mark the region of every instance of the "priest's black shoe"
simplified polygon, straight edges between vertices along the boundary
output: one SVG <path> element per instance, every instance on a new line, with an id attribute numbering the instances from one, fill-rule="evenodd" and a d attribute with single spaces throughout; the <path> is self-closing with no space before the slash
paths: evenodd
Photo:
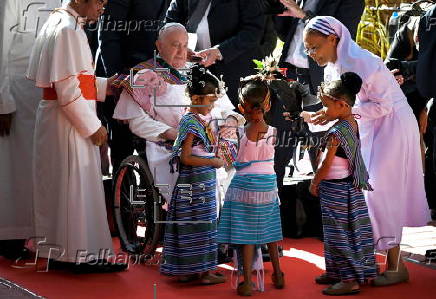
<path id="1" fill-rule="evenodd" d="M 75 264 L 72 270 L 73 272 L 77 274 L 96 273 L 107 273 L 118 272 L 126 270 L 128 268 L 128 264 L 124 263 L 114 263 L 108 262 L 108 261 L 103 259 L 103 260 L 99 259 L 98 261 L 88 262 L 90 263 L 85 263 Z"/>

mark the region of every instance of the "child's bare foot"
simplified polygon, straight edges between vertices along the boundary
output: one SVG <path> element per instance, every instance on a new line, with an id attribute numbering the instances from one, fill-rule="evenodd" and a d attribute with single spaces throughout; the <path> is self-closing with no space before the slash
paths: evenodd
<path id="1" fill-rule="evenodd" d="M 178 281 L 178 282 L 185 283 L 191 282 L 199 279 L 199 277 L 200 277 L 198 273 L 195 274 L 179 276 Z"/>
<path id="2" fill-rule="evenodd" d="M 277 275 L 277 273 L 273 273 L 271 279 L 272 277 L 272 281 L 275 287 L 275 288 L 279 289 L 283 289 L 285 284 L 284 275 L 284 273 L 283 272 L 279 272 L 281 273 Z"/>
<path id="3" fill-rule="evenodd" d="M 237 294 L 241 296 L 251 296 L 252 294 L 253 282 L 250 281 L 246 283 L 245 281 L 239 284 L 237 290 Z"/>
<path id="4" fill-rule="evenodd" d="M 210 272 L 201 277 L 201 284 L 206 285 L 210 285 L 215 284 L 224 283 L 226 280 L 225 276 L 221 275 L 214 274 Z"/>

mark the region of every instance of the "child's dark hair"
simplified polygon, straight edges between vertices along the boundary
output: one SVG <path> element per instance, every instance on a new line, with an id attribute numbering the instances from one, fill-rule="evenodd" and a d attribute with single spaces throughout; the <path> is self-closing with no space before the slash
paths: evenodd
<path id="1" fill-rule="evenodd" d="M 322 84 L 321 89 L 324 94 L 331 96 L 335 98 L 341 98 L 345 100 L 351 107 L 355 104 L 356 96 L 360 91 L 362 84 L 362 80 L 359 75 L 353 72 L 347 72 L 341 75 L 340 80 L 332 81 L 325 84 Z"/>
<path id="2" fill-rule="evenodd" d="M 249 76 L 245 78 L 240 80 L 239 97 L 239 101 L 242 106 L 249 104 L 251 108 L 249 112 L 252 110 L 259 109 L 264 110 L 268 100 L 270 99 L 266 99 L 269 94 L 269 88 L 266 81 L 261 77 L 263 76 L 255 75 L 253 76 Z"/>
<path id="3" fill-rule="evenodd" d="M 194 64 L 187 73 L 190 78 L 190 83 L 187 87 L 187 92 L 189 96 L 195 95 L 199 95 L 214 94 L 219 92 L 220 84 L 219 85 L 220 80 L 215 76 L 208 71 L 204 66 L 198 64 Z"/>

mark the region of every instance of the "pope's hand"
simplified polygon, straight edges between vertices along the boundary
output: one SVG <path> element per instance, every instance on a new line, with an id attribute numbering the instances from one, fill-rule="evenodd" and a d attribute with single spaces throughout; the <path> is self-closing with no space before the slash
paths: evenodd
<path id="1" fill-rule="evenodd" d="M 166 140 L 175 140 L 177 136 L 178 132 L 176 129 L 172 128 L 170 128 L 160 135 L 160 137 Z"/>
<path id="2" fill-rule="evenodd" d="M 218 168 L 219 168 L 223 167 L 225 163 L 223 162 L 225 161 L 220 158 L 213 158 L 212 160 L 211 158 L 211 163 L 213 167 Z"/>

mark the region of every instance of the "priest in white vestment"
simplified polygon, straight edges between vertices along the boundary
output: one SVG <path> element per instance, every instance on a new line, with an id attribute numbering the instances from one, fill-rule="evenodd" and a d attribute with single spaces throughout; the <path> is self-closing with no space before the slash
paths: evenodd
<path id="1" fill-rule="evenodd" d="M 96 100 L 104 100 L 107 93 L 108 79 L 95 77 L 93 59 L 83 27 L 86 21 L 96 21 L 103 12 L 107 0 L 95 0 L 81 1 L 71 0 L 64 4 L 62 8 L 54 11 L 42 28 L 36 40 L 32 53 L 27 74 L 28 78 L 34 81 L 36 86 L 42 89 L 42 97 L 37 112 L 35 129 L 34 158 L 34 202 L 36 235 L 44 239 L 37 247 L 39 257 L 46 257 L 59 261 L 85 264 L 90 261 L 103 260 L 113 251 L 112 241 L 107 221 L 98 146 L 106 142 L 107 134 L 95 112 Z"/>

